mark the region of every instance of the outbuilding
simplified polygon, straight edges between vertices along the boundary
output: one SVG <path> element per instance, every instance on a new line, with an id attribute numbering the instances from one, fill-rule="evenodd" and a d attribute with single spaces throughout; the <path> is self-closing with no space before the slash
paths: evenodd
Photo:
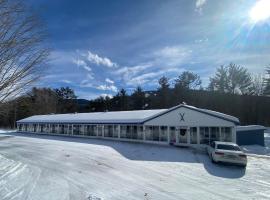
<path id="1" fill-rule="evenodd" d="M 71 114 L 62 114 L 40 115 L 33 116 L 17 121 L 18 132 L 28 132 L 58 135 L 75 136 L 95 138 L 102 138 L 126 141 L 134 141 L 152 143 L 181 145 L 185 146 L 200 145 L 206 145 L 213 141 L 221 141 L 236 142 L 236 127 L 239 123 L 238 118 L 222 113 L 206 109 L 199 108 L 183 104 L 168 109 L 146 110 L 125 111 L 107 112 L 77 113 Z"/>
<path id="2" fill-rule="evenodd" d="M 237 126 L 236 129 L 236 141 L 238 145 L 256 145 L 265 146 L 264 133 L 264 131 L 267 129 L 263 126 L 257 125 L 251 125 L 247 126 Z"/>

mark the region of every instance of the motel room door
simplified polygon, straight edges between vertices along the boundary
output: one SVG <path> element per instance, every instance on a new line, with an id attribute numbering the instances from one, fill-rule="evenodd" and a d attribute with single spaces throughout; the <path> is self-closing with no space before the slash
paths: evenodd
<path id="1" fill-rule="evenodd" d="M 187 144 L 188 142 L 188 127 L 180 127 L 176 130 L 177 134 L 177 143 L 180 144 Z"/>

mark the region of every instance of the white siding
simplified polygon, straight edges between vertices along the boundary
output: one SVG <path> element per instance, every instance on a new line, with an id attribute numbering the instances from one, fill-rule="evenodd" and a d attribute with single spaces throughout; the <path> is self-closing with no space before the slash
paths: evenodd
<path id="1" fill-rule="evenodd" d="M 235 125 L 234 123 L 226 120 L 221 119 L 217 117 L 206 114 L 193 110 L 183 107 L 179 108 L 153 119 L 146 122 L 145 125 L 162 126 L 210 126 L 208 127 L 215 126 L 221 126 L 234 127 Z M 180 114 L 184 114 L 184 121 L 181 121 L 181 117 Z"/>

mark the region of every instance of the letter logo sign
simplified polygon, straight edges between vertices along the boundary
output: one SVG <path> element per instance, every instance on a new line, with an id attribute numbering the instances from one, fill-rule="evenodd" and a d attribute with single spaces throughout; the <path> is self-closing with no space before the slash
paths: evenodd
<path id="1" fill-rule="evenodd" d="M 180 119 L 180 121 L 185 121 L 184 117 L 185 115 L 185 113 L 179 113 Z"/>

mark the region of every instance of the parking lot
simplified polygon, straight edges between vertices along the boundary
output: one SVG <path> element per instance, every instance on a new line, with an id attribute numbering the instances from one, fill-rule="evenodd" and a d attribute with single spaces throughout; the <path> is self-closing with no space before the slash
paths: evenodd
<path id="1" fill-rule="evenodd" d="M 77 199 L 185 199 L 270 199 L 270 159 L 269 154 L 257 155 L 255 149 L 248 158 L 248 164 L 246 169 L 235 166 L 213 164 L 205 153 L 189 148 L 183 148 L 103 140 L 27 134 L 9 133 L 1 133 L 0 138 L 0 199 L 4 200 L 11 199 L 31 199 L 48 200 L 55 199 L 60 200 Z"/>

